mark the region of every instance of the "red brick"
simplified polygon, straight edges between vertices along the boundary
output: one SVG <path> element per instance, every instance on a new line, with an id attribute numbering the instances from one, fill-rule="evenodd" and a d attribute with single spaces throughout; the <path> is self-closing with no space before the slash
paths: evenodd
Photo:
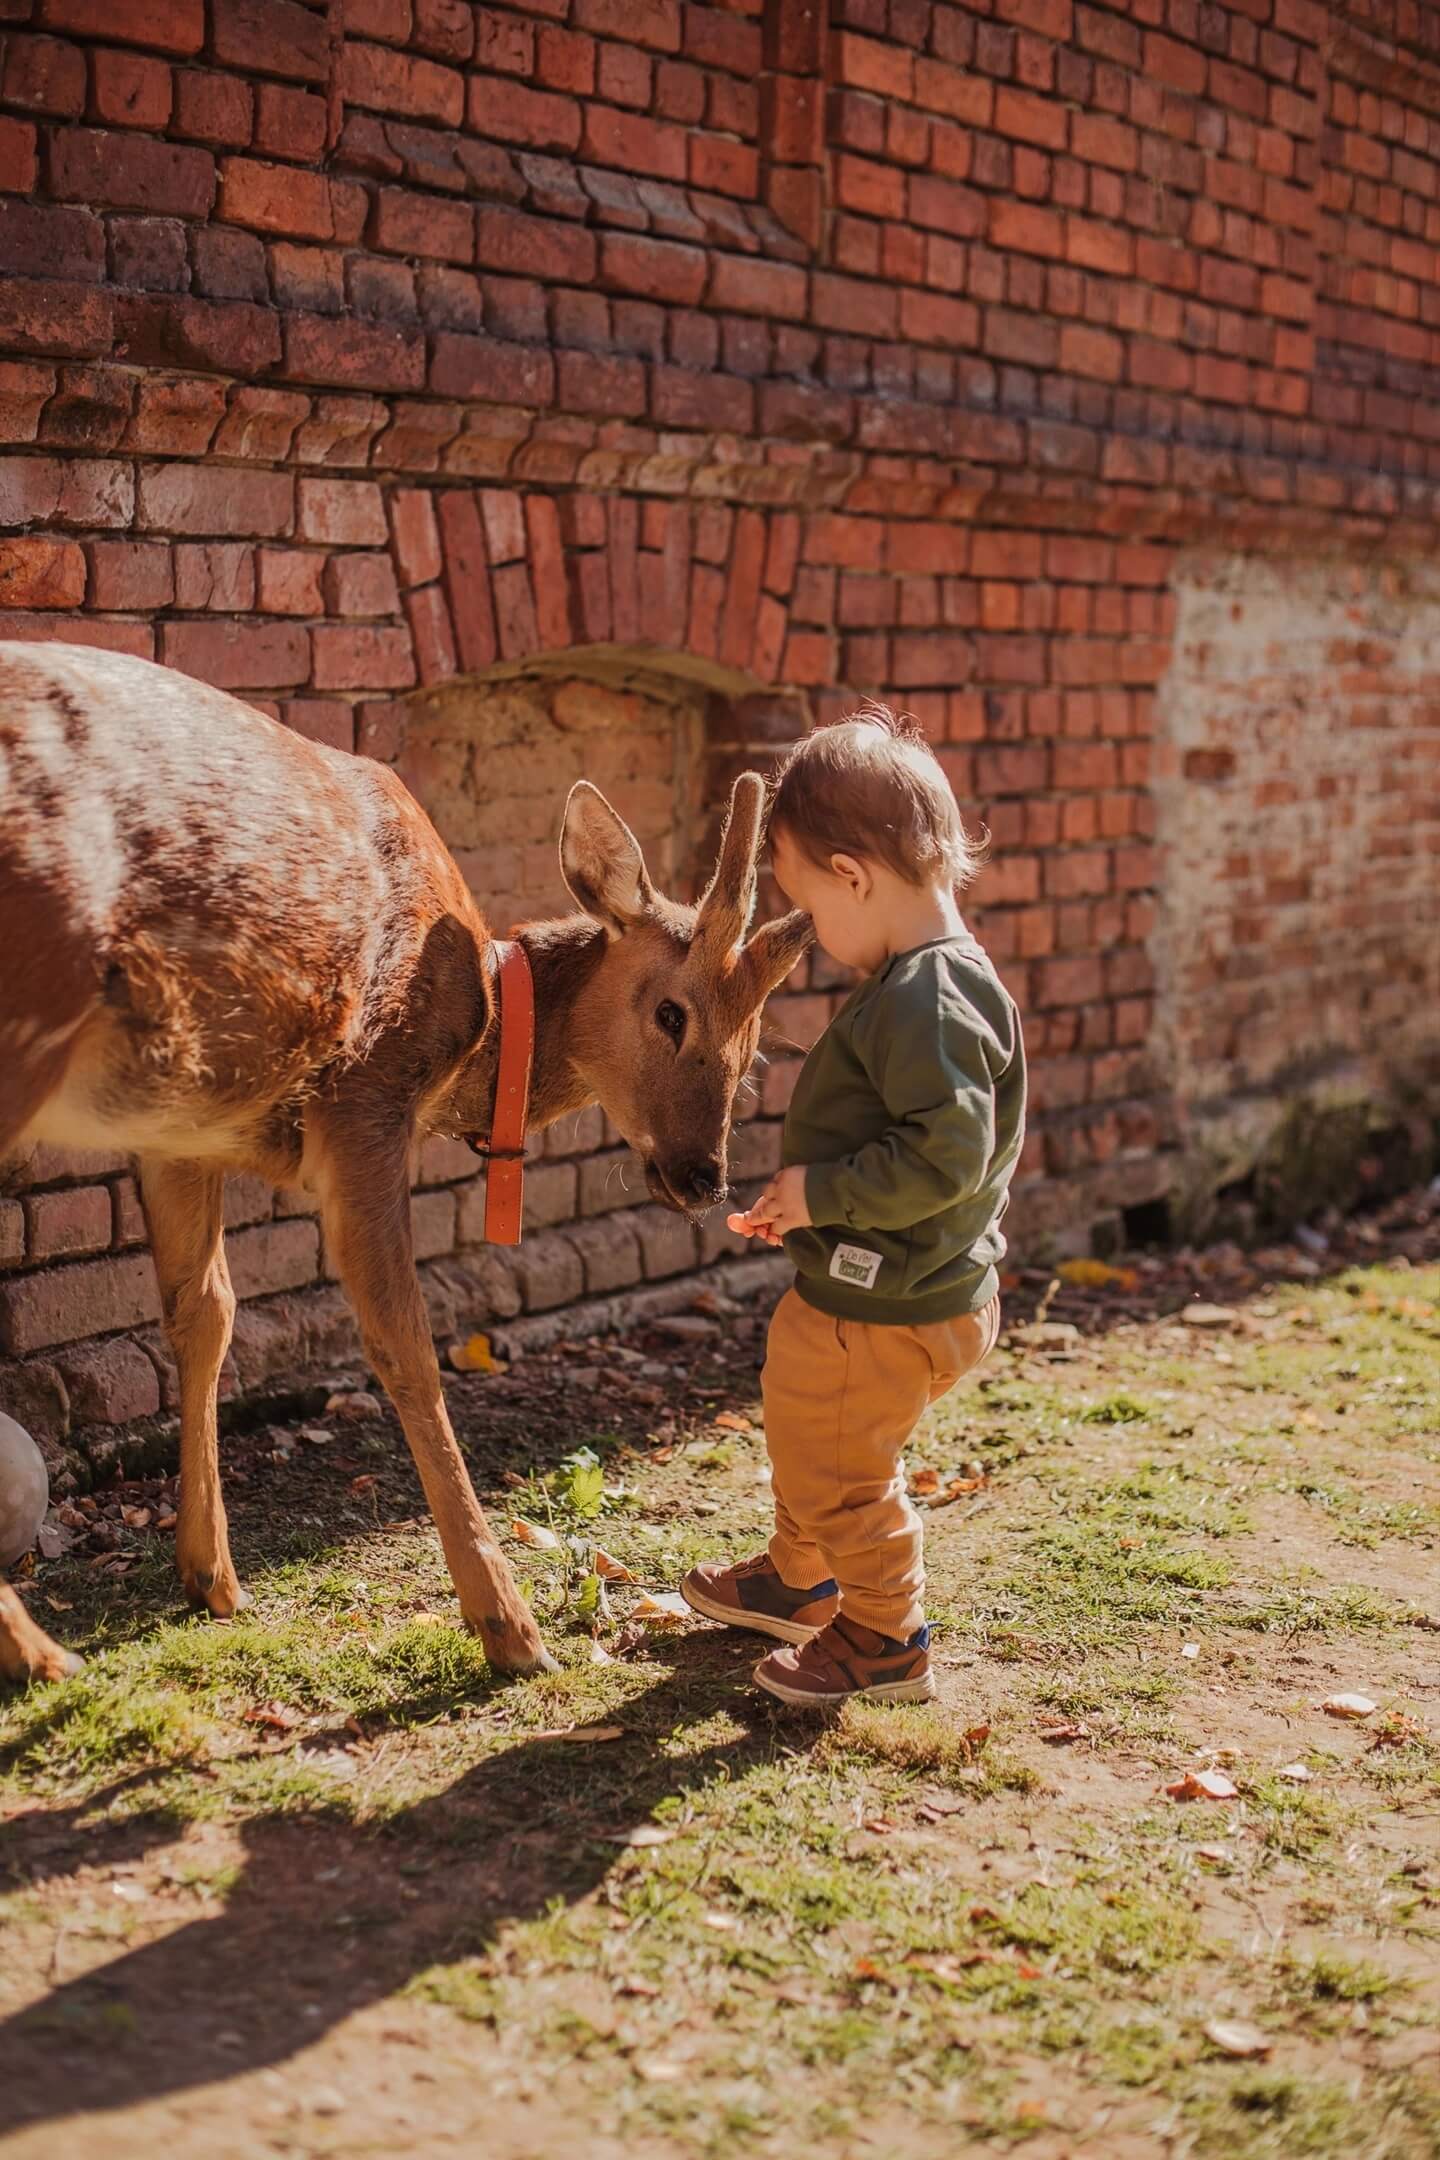
<path id="1" fill-rule="evenodd" d="M 419 682 L 425 686 L 452 678 L 459 668 L 453 627 L 441 586 L 433 584 L 407 594 L 405 602 L 416 658 Z"/>
<path id="2" fill-rule="evenodd" d="M 225 412 L 227 391 L 222 383 L 194 379 L 142 380 L 137 387 L 135 411 L 124 434 L 124 447 L 141 452 L 183 456 L 202 456 L 210 447 Z"/>
<path id="3" fill-rule="evenodd" d="M 251 472 L 177 463 L 141 467 L 137 521 L 141 530 L 210 535 L 271 536 L 287 531 L 293 514 L 293 479 L 287 473 Z"/>
<path id="4" fill-rule="evenodd" d="M 116 309 L 116 329 L 130 361 L 144 366 L 213 368 L 236 375 L 265 372 L 280 355 L 280 333 L 274 311 L 244 302 L 215 302 L 178 295 L 159 296 L 122 296 Z"/>
<path id="5" fill-rule="evenodd" d="M 251 139 L 254 121 L 254 98 L 250 85 L 236 77 L 212 71 L 181 70 L 176 77 L 176 114 L 174 131 L 181 136 L 227 148 L 244 147 Z"/>
<path id="6" fill-rule="evenodd" d="M 761 79 L 760 142 L 767 156 L 783 164 L 820 164 L 824 146 L 824 98 L 819 76 L 771 75 Z"/>
<path id="7" fill-rule="evenodd" d="M 532 90 L 516 82 L 472 76 L 468 86 L 467 127 L 483 138 L 520 144 L 537 149 L 574 152 L 580 143 L 582 109 L 575 99 Z"/>
<path id="8" fill-rule="evenodd" d="M 10 274 L 46 277 L 57 263 L 63 263 L 70 278 L 99 282 L 105 277 L 105 229 L 101 220 L 85 211 L 0 198 L 0 267 Z"/>
<path id="9" fill-rule="evenodd" d="M 478 503 L 470 491 L 447 490 L 435 498 L 445 558 L 445 583 L 461 664 L 472 673 L 492 665 L 498 651 L 487 558 Z"/>
<path id="10" fill-rule="evenodd" d="M 430 387 L 440 395 L 525 406 L 549 406 L 554 399 L 555 365 L 549 352 L 502 341 L 447 334 L 435 338 Z"/>
<path id="11" fill-rule="evenodd" d="M 679 126 L 591 103 L 585 107 L 581 147 L 583 155 L 631 174 L 649 174 L 658 178 L 683 181 L 687 176 L 687 133 Z"/>
<path id="12" fill-rule="evenodd" d="M 708 259 L 701 248 L 633 235 L 606 233 L 600 241 L 600 281 L 608 287 L 649 299 L 688 306 L 698 303 L 704 291 Z"/>
<path id="13" fill-rule="evenodd" d="M 45 26 L 87 37 L 143 46 L 184 56 L 198 52 L 205 38 L 204 0 L 148 0 L 144 9 L 130 9 L 111 0 L 42 0 L 40 16 Z"/>
<path id="14" fill-rule="evenodd" d="M 158 610 L 171 604 L 174 592 L 173 568 L 170 549 L 161 542 L 115 541 L 88 542 L 90 605 L 102 609 Z"/>
<path id="15" fill-rule="evenodd" d="M 31 124 L 0 116 L 0 189 L 29 194 L 36 184 L 36 128 Z"/>
<path id="16" fill-rule="evenodd" d="M 573 636 L 569 607 L 569 590 L 558 511 L 552 497 L 534 494 L 526 497 L 525 510 L 535 603 L 537 633 L 541 647 L 554 649 L 570 645 Z"/>
<path id="17" fill-rule="evenodd" d="M 346 618 L 389 616 L 399 610 L 399 600 L 394 571 L 388 555 L 379 553 L 348 553 L 332 556 L 325 572 L 325 591 L 330 613 Z"/>
<path id="18" fill-rule="evenodd" d="M 224 220 L 268 232 L 305 238 L 328 239 L 335 237 L 334 205 L 330 183 L 324 175 L 234 156 L 224 161 L 221 174 L 219 215 Z"/>
<path id="19" fill-rule="evenodd" d="M 182 609 L 224 612 L 250 612 L 255 602 L 255 573 L 254 550 L 246 544 L 234 542 L 182 543 L 176 547 L 174 561 L 176 603 Z"/>
<path id="20" fill-rule="evenodd" d="M 407 689 L 416 682 L 415 663 L 408 628 L 378 628 L 357 626 L 321 625 L 314 628 L 314 682 L 316 689 Z"/>
<path id="21" fill-rule="evenodd" d="M 377 193 L 372 226 L 373 244 L 384 251 L 469 264 L 475 259 L 475 214 L 467 203 L 446 201 L 433 195 L 381 188 Z"/>
<path id="22" fill-rule="evenodd" d="M 412 391 L 424 387 L 425 341 L 421 334 L 404 326 L 351 320 L 336 321 L 317 315 L 299 315 L 284 324 L 284 373 L 291 379 L 381 391 Z"/>
<path id="23" fill-rule="evenodd" d="M 540 28 L 537 45 L 536 72 L 537 80 L 545 89 L 586 95 L 594 89 L 596 76 L 595 45 L 591 37 L 549 25 Z"/>
<path id="24" fill-rule="evenodd" d="M 326 611 L 320 580 L 327 560 L 323 554 L 307 550 L 261 547 L 256 552 L 257 604 L 262 613 L 301 616 L 318 616 Z"/>
<path id="25" fill-rule="evenodd" d="M 381 488 L 373 482 L 302 476 L 298 481 L 297 530 L 302 539 L 338 546 L 383 546 L 388 536 Z"/>
<path id="26" fill-rule="evenodd" d="M 396 553 L 402 582 L 407 588 L 428 583 L 440 575 L 441 563 L 440 539 L 434 512 L 434 499 L 428 491 L 416 489 L 400 489 L 391 497 L 390 512 Z"/>
<path id="27" fill-rule="evenodd" d="M 49 163 L 51 189 L 58 198 L 111 207 L 136 209 L 197 218 L 208 215 L 215 191 L 214 159 L 206 150 L 76 127 L 58 130 L 51 145 Z"/>
<path id="28" fill-rule="evenodd" d="M 78 118 L 83 114 L 86 92 L 85 54 L 78 48 L 53 39 L 19 34 L 8 39 L 3 58 L 3 93 L 8 104 L 56 118 Z"/>
<path id="29" fill-rule="evenodd" d="M 113 341 L 114 304 L 109 294 L 87 285 L 5 277 L 0 278 L 0 345 L 14 351 L 79 356 L 109 352 Z"/>
<path id="30" fill-rule="evenodd" d="M 764 10 L 764 54 L 766 67 L 800 75 L 813 74 L 820 71 L 825 42 L 826 12 L 815 4 L 815 0 L 769 0 Z M 687 24 L 687 51 L 694 33 Z M 753 72 L 755 64 L 752 60 L 742 72 Z"/>
<path id="31" fill-rule="evenodd" d="M 1106 114 L 1077 111 L 1072 117 L 1070 146 L 1072 154 L 1086 161 L 1124 172 L 1134 172 L 1138 166 L 1138 139 L 1134 129 Z"/>
<path id="32" fill-rule="evenodd" d="M 329 30 L 325 14 L 296 4 L 296 0 L 214 0 L 212 37 L 214 55 L 221 63 L 248 70 L 262 63 L 268 73 L 324 85 L 329 69 Z"/>
<path id="33" fill-rule="evenodd" d="M 653 371 L 653 417 L 660 426 L 749 432 L 754 422 L 754 393 L 749 382 L 717 374 L 706 375 L 659 365 Z"/>
<path id="34" fill-rule="evenodd" d="M 996 95 L 993 85 L 985 78 L 953 66 L 942 60 L 920 58 L 915 65 L 915 102 L 925 109 L 943 114 L 970 127 L 989 128 L 994 120 Z"/>
<path id="35" fill-rule="evenodd" d="M 255 146 L 264 153 L 296 162 L 311 163 L 322 157 L 326 146 L 327 119 L 325 99 L 297 87 L 272 83 L 259 84 L 254 136 Z"/>
<path id="36" fill-rule="evenodd" d="M 85 596 L 86 568 L 84 555 L 75 543 L 38 537 L 0 540 L 0 608 L 65 608 L 81 605 Z"/>
<path id="37" fill-rule="evenodd" d="M 681 12 L 679 0 L 574 0 L 572 19 L 580 29 L 599 35 L 637 44 L 659 52 L 674 53 L 681 47 Z"/>
<path id="38" fill-rule="evenodd" d="M 117 462 L 88 461 L 82 476 L 78 460 L 68 459 L 0 456 L 0 526 L 103 523 L 107 525 L 128 524 L 134 508 L 133 469 Z M 108 515 L 101 512 L 102 499 L 108 506 Z M 24 440 L 23 430 L 15 439 Z"/>
<path id="39" fill-rule="evenodd" d="M 587 285 L 594 278 L 596 258 L 596 240 L 589 230 L 553 219 L 532 217 L 505 207 L 482 204 L 478 211 L 475 257 L 482 266 L 535 278 Z"/>
<path id="40" fill-rule="evenodd" d="M 798 266 L 765 261 L 755 258 L 718 254 L 712 257 L 712 270 L 707 302 L 710 307 L 762 315 L 772 318 L 803 318 L 806 312 L 807 276 Z"/>
<path id="41" fill-rule="evenodd" d="M 72 1420 L 79 1424 L 122 1424 L 160 1412 L 161 1394 L 157 1370 L 138 1343 L 120 1336 L 105 1342 L 82 1345 L 65 1353 L 57 1361 L 69 1394 Z"/>
<path id="42" fill-rule="evenodd" d="M 173 103 L 172 71 L 164 62 L 136 54 L 100 50 L 92 55 L 91 116 L 103 123 L 162 132 L 169 122 Z"/>
<path id="43" fill-rule="evenodd" d="M 213 622 L 167 621 L 160 625 L 160 657 L 164 664 L 217 686 L 230 689 L 278 689 L 305 682 L 310 672 L 309 633 L 283 622 L 217 620 Z"/>
<path id="44" fill-rule="evenodd" d="M 14 1356 L 159 1319 L 159 1297 L 153 1267 L 147 1254 L 70 1264 L 0 1281 L 0 1347 Z"/>
<path id="45" fill-rule="evenodd" d="M 297 1218 L 258 1224 L 226 1236 L 226 1256 L 236 1296 L 242 1299 L 263 1296 L 303 1286 L 317 1277 L 319 1258 L 319 1226 L 312 1220 Z"/>

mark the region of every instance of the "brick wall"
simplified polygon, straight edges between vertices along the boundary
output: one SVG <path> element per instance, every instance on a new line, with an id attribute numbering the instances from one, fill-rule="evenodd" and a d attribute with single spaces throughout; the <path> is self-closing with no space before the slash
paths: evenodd
<path id="1" fill-rule="evenodd" d="M 1201 1048 L 1214 1014 L 1174 933 L 1209 901 L 1172 822 L 1187 810 L 1258 863 L 1325 849 L 1326 796 L 1262 847 L 1298 744 L 1379 723 L 1406 746 L 1366 775 L 1366 828 L 1409 867 L 1415 936 L 1434 913 L 1435 691 L 1399 633 L 1391 659 L 1337 659 L 1320 721 L 1305 663 L 1275 700 L 1243 637 L 1215 640 L 1221 677 L 1174 653 L 1177 602 L 1216 588 L 1260 595 L 1269 640 L 1345 638 L 1342 563 L 1394 568 L 1387 621 L 1420 607 L 1406 567 L 1435 550 L 1440 449 L 1440 10 L 1408 0 L 692 0 L 330 0 L 0 0 L 0 600 L 10 635 L 104 641 L 228 686 L 307 734 L 420 769 L 443 705 L 537 670 L 629 696 L 641 681 L 699 685 L 695 845 L 733 767 L 871 691 L 916 711 L 994 849 L 974 913 L 1027 1017 L 1036 1088 L 1015 1224 L 1036 1247 L 1104 1237 L 1184 1184 L 1197 1104 L 1286 1097 L 1352 1056 L 1353 1011 L 1378 995 L 1396 936 L 1385 880 L 1355 885 L 1343 1023 L 1295 983 L 1291 936 L 1328 941 L 1339 902 L 1285 868 L 1234 872 L 1207 947 L 1219 1003 L 1269 1044 L 1261 1071 Z M 167 1387 L 127 1166 L 44 1158 L 0 1209 L 0 1345 L 9 1393 L 85 1424 L 151 1407 Z M 560 1301 L 598 1282 L 688 1267 L 696 1254 L 672 1223 L 545 1225 L 513 1263 L 467 1243 L 465 1193 L 434 1164 L 417 1203 L 438 1315 Z M 233 1205 L 248 1303 L 236 1342 L 239 1380 L 335 1351 L 345 1327 L 311 1221 L 238 1182 Z M 1437 1028 L 1413 1002 L 1402 1038 L 1371 1062 L 1377 1117 L 1434 1100 Z M 836 990 L 820 964 L 779 1010 L 797 1041 L 823 1021 Z M 553 1157 L 552 1195 L 585 1188 L 594 1127 Z M 466 859 L 482 899 L 524 896 L 487 843 Z M 1236 741 L 1205 736 L 1207 683 Z M 787 1085 L 781 1065 L 763 1079 L 772 1118 Z"/>

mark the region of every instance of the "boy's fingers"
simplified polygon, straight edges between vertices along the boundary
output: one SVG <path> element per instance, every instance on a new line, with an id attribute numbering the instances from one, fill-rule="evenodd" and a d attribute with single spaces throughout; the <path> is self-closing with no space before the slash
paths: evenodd
<path id="1" fill-rule="evenodd" d="M 727 1217 L 727 1228 L 737 1234 L 748 1236 L 753 1235 L 755 1227 L 750 1221 L 747 1215 L 741 1212 L 732 1212 Z"/>

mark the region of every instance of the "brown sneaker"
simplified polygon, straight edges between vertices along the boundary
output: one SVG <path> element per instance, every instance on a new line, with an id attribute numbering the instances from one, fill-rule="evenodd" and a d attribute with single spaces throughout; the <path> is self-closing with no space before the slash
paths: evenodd
<path id="1" fill-rule="evenodd" d="M 857 1697 L 886 1701 L 917 1701 L 935 1697 L 936 1685 L 928 1654 L 929 1630 L 924 1626 L 904 1644 L 860 1625 L 842 1614 L 803 1646 L 771 1653 L 754 1668 L 755 1682 L 782 1701 L 798 1707 L 827 1708 Z"/>
<path id="2" fill-rule="evenodd" d="M 706 1618 L 775 1637 L 789 1644 L 805 1644 L 834 1617 L 839 1608 L 838 1588 L 833 1578 L 813 1587 L 794 1589 L 784 1583 L 766 1552 L 730 1566 L 705 1562 L 690 1571 L 680 1585 L 681 1594 L 692 1609 Z"/>

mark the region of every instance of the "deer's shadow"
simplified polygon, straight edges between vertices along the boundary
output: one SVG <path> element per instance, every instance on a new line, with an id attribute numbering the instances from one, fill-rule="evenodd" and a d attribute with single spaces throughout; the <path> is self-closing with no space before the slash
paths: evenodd
<path id="1" fill-rule="evenodd" d="M 0 2083 L 8 2129 L 124 2106 L 284 2062 L 356 2011 L 396 1993 L 428 1968 L 486 1952 L 505 1924 L 578 1902 L 602 1883 L 624 1853 L 623 1834 L 649 1821 L 660 1802 L 697 1791 L 720 1773 L 732 1777 L 813 1735 L 813 1727 L 785 1729 L 743 1686 L 749 1660 L 719 1636 L 687 1638 L 671 1671 L 624 1706 L 625 1741 L 588 1748 L 532 1738 L 489 1756 L 448 1786 L 363 1832 L 326 1817 L 263 1816 L 244 1825 L 245 1864 L 220 1913 L 199 1918 L 66 1982 L 0 2025 Z M 17 1818 L 6 1826 L 10 1880 L 132 1860 L 176 1835 L 177 1823 L 161 1810 L 96 1833 L 52 1813 Z M 739 1731 L 685 1755 L 665 1748 L 702 1699 L 709 1707 L 733 1670 Z"/>

